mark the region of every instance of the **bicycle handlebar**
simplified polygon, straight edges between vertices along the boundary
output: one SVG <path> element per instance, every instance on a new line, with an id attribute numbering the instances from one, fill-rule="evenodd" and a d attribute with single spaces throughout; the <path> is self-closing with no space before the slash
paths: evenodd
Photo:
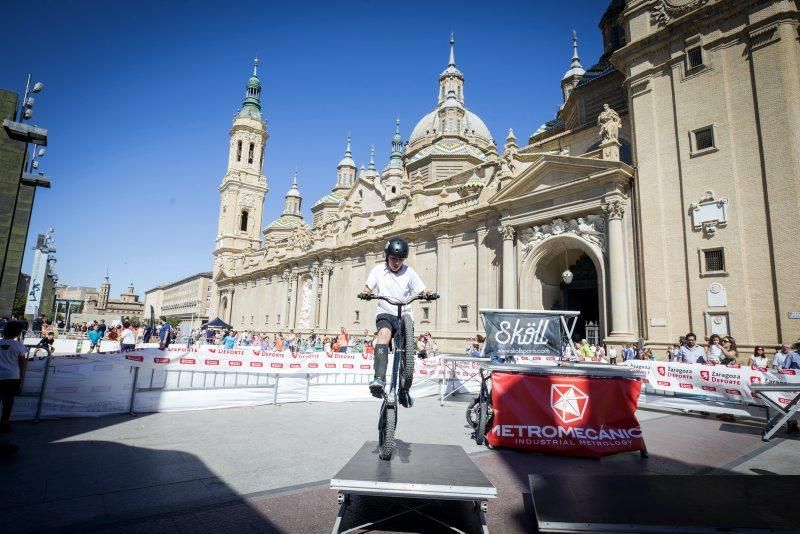
<path id="1" fill-rule="evenodd" d="M 423 300 L 430 301 L 439 299 L 441 297 L 436 293 L 430 293 L 423 295 L 416 295 L 406 301 L 401 301 L 393 299 L 389 297 L 377 295 L 370 293 L 360 293 L 356 296 L 360 299 L 369 301 L 370 300 L 383 300 L 392 305 L 407 305 L 417 300 Z"/>

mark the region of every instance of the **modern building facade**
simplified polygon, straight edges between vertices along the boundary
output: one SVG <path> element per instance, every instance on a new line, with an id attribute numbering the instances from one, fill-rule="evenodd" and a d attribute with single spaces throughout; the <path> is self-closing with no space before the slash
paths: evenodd
<path id="1" fill-rule="evenodd" d="M 180 326 L 182 335 L 187 335 L 207 322 L 210 319 L 212 272 L 201 272 L 169 284 L 159 286 L 145 292 L 144 305 L 145 317 L 149 319 L 152 307 L 154 317 L 157 318 L 162 315 L 179 317 L 181 321 Z"/>
<path id="2" fill-rule="evenodd" d="M 332 178 L 332 192 L 313 204 L 311 222 L 304 221 L 297 175 L 286 194 L 283 213 L 262 231 L 257 227 L 268 186 L 262 171 L 268 133 L 260 108 L 261 83 L 255 72 L 248 82 L 245 103 L 233 122 L 227 172 L 220 187 L 221 205 L 214 257 L 212 312 L 239 329 L 266 331 L 374 330 L 374 305 L 355 299 L 372 267 L 383 262 L 383 247 L 389 236 L 402 235 L 412 244 L 409 262 L 443 298 L 415 309 L 417 329 L 431 331 L 445 349 L 461 350 L 463 339 L 482 329 L 477 311 L 482 308 L 569 309 L 581 311 L 577 337 L 597 329 L 600 338 L 613 345 L 641 340 L 654 347 L 666 347 L 690 330 L 705 338 L 713 333 L 733 334 L 742 348 L 797 338 L 800 294 L 791 260 L 791 217 L 800 207 L 797 140 L 800 136 L 800 82 L 797 3 L 783 0 L 629 0 L 613 0 L 599 23 L 605 51 L 590 68 L 583 68 L 574 36 L 572 58 L 561 81 L 563 101 L 555 118 L 539 127 L 522 147 L 510 130 L 500 150 L 480 117 L 466 107 L 465 76 L 456 65 L 452 38 L 448 63 L 440 75 L 437 101 L 404 141 L 396 125 L 389 162 L 379 172 L 372 156 L 368 168 L 357 169 L 349 142 Z"/>

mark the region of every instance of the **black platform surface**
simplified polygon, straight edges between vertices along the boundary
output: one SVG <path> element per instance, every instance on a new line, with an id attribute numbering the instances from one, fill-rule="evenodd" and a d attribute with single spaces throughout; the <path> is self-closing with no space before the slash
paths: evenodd
<path id="1" fill-rule="evenodd" d="M 707 532 L 722 529 L 727 531 L 784 530 L 797 532 L 800 528 L 800 515 L 794 502 L 800 495 L 800 476 L 714 475 L 602 475 L 581 476 L 561 475 L 529 475 L 530 488 L 537 522 L 540 532 Z"/>
<path id="2" fill-rule="evenodd" d="M 331 480 L 331 488 L 345 492 L 369 495 L 389 495 L 404 497 L 467 500 L 484 500 L 496 497 L 496 489 L 460 446 L 397 442 L 395 453 L 390 461 L 381 460 L 378 455 L 378 442 L 372 441 L 365 443 L 351 459 Z"/>

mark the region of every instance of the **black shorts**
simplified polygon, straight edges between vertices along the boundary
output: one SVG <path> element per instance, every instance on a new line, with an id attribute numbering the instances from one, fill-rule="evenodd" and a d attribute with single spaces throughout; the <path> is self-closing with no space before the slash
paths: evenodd
<path id="1" fill-rule="evenodd" d="M 381 328 L 386 328 L 390 329 L 393 338 L 399 327 L 399 324 L 396 316 L 385 313 L 381 313 L 376 318 L 376 330 L 380 331 Z"/>

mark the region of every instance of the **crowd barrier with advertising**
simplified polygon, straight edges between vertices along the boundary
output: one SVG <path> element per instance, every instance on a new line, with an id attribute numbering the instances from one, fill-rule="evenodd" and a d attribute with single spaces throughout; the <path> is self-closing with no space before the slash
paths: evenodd
<path id="1" fill-rule="evenodd" d="M 16 420 L 61 417 L 99 416 L 113 413 L 173 411 L 294 402 L 318 402 L 375 401 L 366 386 L 373 374 L 373 355 L 357 353 L 299 353 L 264 351 L 257 348 L 239 347 L 230 350 L 217 346 L 184 347 L 176 346 L 163 350 L 148 347 L 124 352 L 77 354 L 37 358 L 29 361 L 22 396 L 17 398 L 12 416 Z M 416 358 L 413 397 L 439 395 L 445 366 L 439 357 Z M 447 374 L 453 388 L 475 372 L 475 364 L 462 364 L 457 368 L 455 377 Z"/>
<path id="2" fill-rule="evenodd" d="M 800 377 L 795 370 L 775 370 L 761 367 L 737 365 L 730 366 L 695 364 L 676 362 L 637 360 L 631 360 L 624 363 L 628 368 L 644 373 L 644 391 L 639 401 L 639 406 L 660 407 L 693 410 L 700 410 L 718 413 L 731 413 L 737 415 L 755 415 L 749 406 L 764 406 L 750 388 L 750 384 L 761 384 L 800 383 Z M 768 392 L 769 398 L 780 405 L 785 407 L 792 401 L 790 394 L 779 392 Z"/>

